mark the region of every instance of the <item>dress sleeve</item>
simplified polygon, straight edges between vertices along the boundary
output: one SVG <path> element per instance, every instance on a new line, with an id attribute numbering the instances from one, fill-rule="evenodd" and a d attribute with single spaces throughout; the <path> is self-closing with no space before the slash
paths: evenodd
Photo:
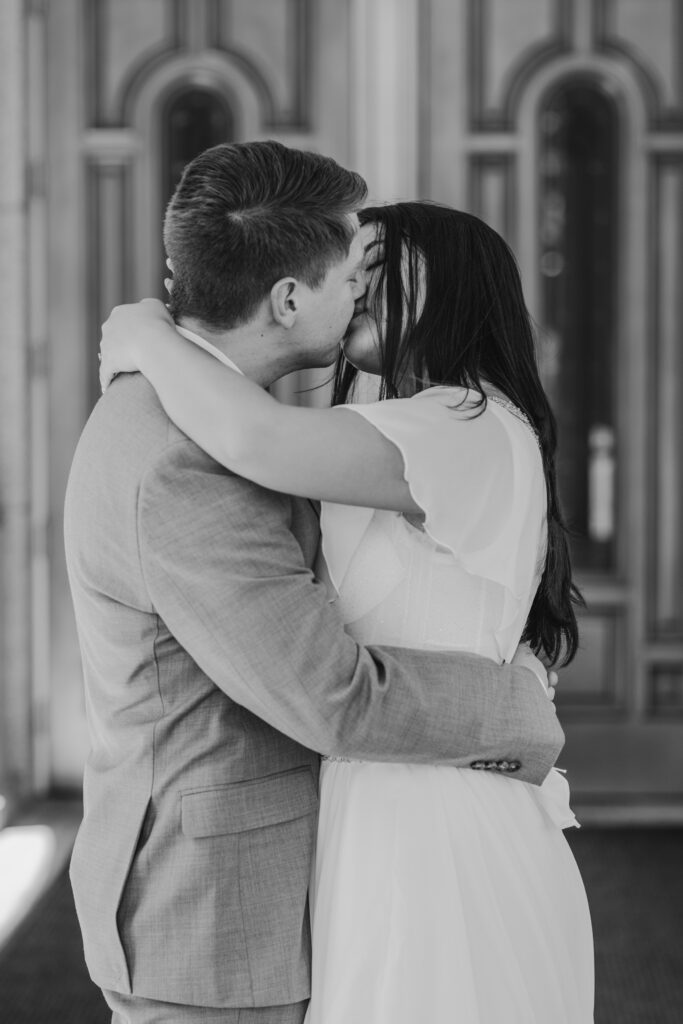
<path id="1" fill-rule="evenodd" d="M 536 588 L 545 553 L 546 490 L 541 457 L 537 442 L 529 426 L 503 407 L 490 400 L 482 413 L 464 388 L 431 388 L 413 397 L 344 407 L 368 420 L 399 449 L 404 461 L 404 476 L 413 497 L 425 514 L 424 529 L 433 541 L 450 551 L 460 568 L 505 587 L 506 609 L 499 636 L 507 656 L 511 657 L 519 639 L 505 635 L 512 623 L 527 615 Z"/>

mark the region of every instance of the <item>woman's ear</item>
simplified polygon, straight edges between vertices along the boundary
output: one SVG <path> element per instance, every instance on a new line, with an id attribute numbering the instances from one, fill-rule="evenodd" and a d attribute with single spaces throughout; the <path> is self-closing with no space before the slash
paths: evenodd
<path id="1" fill-rule="evenodd" d="M 299 305 L 299 292 L 297 280 L 291 277 L 278 280 L 271 289 L 270 294 L 271 311 L 274 320 L 279 324 L 287 329 L 291 328 L 296 321 Z"/>

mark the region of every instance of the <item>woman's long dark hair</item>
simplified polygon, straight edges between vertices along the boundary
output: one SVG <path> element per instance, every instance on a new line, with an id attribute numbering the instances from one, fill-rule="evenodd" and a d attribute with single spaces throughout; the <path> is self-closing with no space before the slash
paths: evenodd
<path id="1" fill-rule="evenodd" d="M 376 321 L 380 325 L 382 364 L 379 398 L 395 398 L 405 393 L 405 384 L 415 378 L 413 392 L 438 384 L 471 388 L 482 393 L 481 412 L 486 407 L 485 384 L 493 385 L 527 416 L 540 441 L 547 492 L 548 541 L 545 568 L 522 636 L 537 653 L 543 652 L 551 664 L 571 662 L 578 648 L 578 628 L 573 605 L 584 603 L 572 579 L 567 530 L 558 499 L 555 459 L 557 441 L 556 422 L 538 375 L 533 332 L 514 255 L 497 232 L 473 215 L 429 202 L 411 202 L 363 209 L 360 223 L 374 223 L 378 229 L 377 256 L 369 255 L 369 263 L 378 262 L 369 302 Z M 342 356 L 335 369 L 333 404 L 344 404 L 352 394 L 357 370 Z"/>

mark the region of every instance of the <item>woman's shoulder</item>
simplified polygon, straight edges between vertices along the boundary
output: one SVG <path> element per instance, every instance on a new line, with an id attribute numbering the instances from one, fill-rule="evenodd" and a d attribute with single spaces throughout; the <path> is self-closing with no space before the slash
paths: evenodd
<path id="1" fill-rule="evenodd" d="M 455 386 L 434 386 L 415 395 L 402 407 L 406 420 L 421 424 L 428 433 L 437 432 L 445 445 L 466 445 L 473 452 L 479 451 L 481 456 L 495 463 L 510 458 L 512 449 L 531 440 L 535 442 L 536 436 L 527 418 L 513 403 L 497 393 L 482 392 L 471 388 Z"/>
<path id="2" fill-rule="evenodd" d="M 534 475 L 543 467 L 538 438 L 526 416 L 505 396 L 494 390 L 484 392 L 467 387 L 438 385 L 427 388 L 411 396 L 349 405 L 344 407 L 360 414 L 399 448 L 404 458 L 407 479 L 418 464 L 429 468 L 430 472 L 457 471 L 459 476 L 467 475 L 477 466 L 476 479 L 481 483 L 483 474 L 490 479 L 489 487 L 504 486 L 514 464 L 518 473 L 524 465 L 526 473 Z"/>
<path id="3" fill-rule="evenodd" d="M 486 405 L 485 397 L 482 393 L 466 387 L 445 385 L 433 385 L 411 395 L 370 401 L 344 406 L 358 411 L 390 416 L 397 415 L 410 419 L 427 421 L 442 417 L 448 412 L 456 414 L 458 419 L 470 419 L 483 411 Z"/>
<path id="4" fill-rule="evenodd" d="M 428 401 L 448 408 L 465 412 L 472 411 L 482 407 L 484 398 L 483 393 L 474 389 L 455 385 L 433 385 L 413 395 L 409 400 L 414 403 Z"/>
<path id="5" fill-rule="evenodd" d="M 485 397 L 482 393 L 464 387 L 450 386 L 433 386 L 410 396 L 349 405 L 343 407 L 360 414 L 401 449 L 405 458 L 409 451 L 415 458 L 424 457 L 432 467 L 441 460 L 450 465 L 457 449 L 468 458 L 479 457 L 485 460 L 490 467 L 509 458 L 511 441 L 505 422 L 491 412 Z"/>
<path id="6" fill-rule="evenodd" d="M 412 396 L 413 400 L 429 399 L 452 411 L 464 414 L 483 414 L 491 412 L 504 422 L 506 415 L 523 424 L 535 438 L 535 431 L 528 417 L 519 407 L 500 390 L 488 385 L 482 390 L 458 386 L 449 386 L 441 385 L 429 388 Z"/>

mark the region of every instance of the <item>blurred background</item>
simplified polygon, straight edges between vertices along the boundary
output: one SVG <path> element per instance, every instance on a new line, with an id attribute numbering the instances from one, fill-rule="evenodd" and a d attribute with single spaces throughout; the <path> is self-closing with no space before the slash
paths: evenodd
<path id="1" fill-rule="evenodd" d="M 582 651 L 561 677 L 557 703 L 568 740 L 560 764 L 569 771 L 576 809 L 584 825 L 672 829 L 683 824 L 683 404 L 679 399 L 683 381 L 683 2 L 677 0 L 5 0 L 0 5 L 0 786 L 1 824 L 29 819 L 39 799 L 78 795 L 86 741 L 80 662 L 62 551 L 62 500 L 72 452 L 98 394 L 96 357 L 100 324 L 113 304 L 163 292 L 162 216 L 184 164 L 204 148 L 222 141 L 267 138 L 326 153 L 366 176 L 373 200 L 430 198 L 478 213 L 501 232 L 517 254 L 530 310 L 538 326 L 540 364 L 560 424 L 560 473 L 563 502 L 574 533 L 574 561 L 588 609 L 581 615 Z M 308 373 L 282 383 L 279 396 L 287 401 L 324 402 L 328 392 Z"/>

